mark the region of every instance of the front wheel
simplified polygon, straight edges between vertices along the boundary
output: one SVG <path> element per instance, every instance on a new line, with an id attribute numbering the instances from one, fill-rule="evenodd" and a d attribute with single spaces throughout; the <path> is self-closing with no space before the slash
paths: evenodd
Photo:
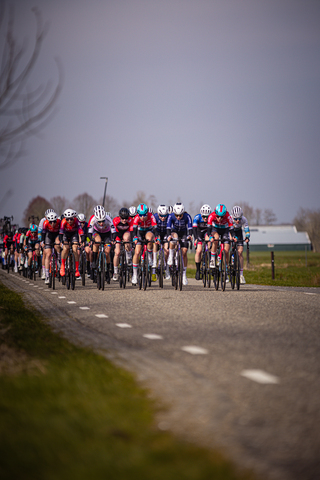
<path id="1" fill-rule="evenodd" d="M 221 262 L 220 266 L 221 280 L 221 285 L 222 291 L 225 291 L 226 285 L 226 268 L 227 270 L 226 261 L 226 254 L 224 250 L 223 250 L 221 254 Z"/>
<path id="2" fill-rule="evenodd" d="M 159 257 L 159 287 L 162 288 L 163 288 L 163 284 L 164 270 L 164 254 L 163 250 L 160 250 Z"/>

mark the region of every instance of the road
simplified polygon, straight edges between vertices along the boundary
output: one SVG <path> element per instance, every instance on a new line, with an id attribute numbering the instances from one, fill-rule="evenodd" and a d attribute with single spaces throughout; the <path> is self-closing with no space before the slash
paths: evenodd
<path id="1" fill-rule="evenodd" d="M 48 289 L 42 281 L 30 282 L 19 276 L 0 271 L 0 280 L 10 287 L 24 293 L 24 297 L 44 313 L 53 327 L 75 342 L 92 347 L 117 363 L 134 372 L 139 381 L 150 389 L 150 393 L 162 406 L 156 417 L 159 429 L 170 430 L 186 439 L 208 447 L 218 447 L 242 467 L 254 470 L 261 478 L 280 480 L 314 480 L 320 477 L 320 289 L 268 287 L 246 285 L 233 292 L 228 284 L 225 292 L 204 289 L 201 283 L 191 279 L 182 292 L 174 291 L 167 281 L 163 290 L 154 285 L 145 292 L 131 286 L 121 291 L 118 284 L 108 285 L 105 292 L 98 291 L 91 281 L 83 288 L 78 281 L 75 291 L 69 291 L 59 283 L 55 293 Z"/>

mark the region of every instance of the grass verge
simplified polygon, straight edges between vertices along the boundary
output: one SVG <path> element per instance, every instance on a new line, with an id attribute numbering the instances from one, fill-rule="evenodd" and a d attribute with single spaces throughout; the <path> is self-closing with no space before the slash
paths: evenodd
<path id="1" fill-rule="evenodd" d="M 250 473 L 238 474 L 230 462 L 218 453 L 183 442 L 167 432 L 158 431 L 154 423 L 155 406 L 147 397 L 146 391 L 137 386 L 131 374 L 115 366 L 104 358 L 84 348 L 78 348 L 54 333 L 37 313 L 25 307 L 21 297 L 0 284 L 0 476 L 1 480 L 14 479 L 50 480 L 125 479 L 153 479 L 236 480 L 253 478 Z"/>

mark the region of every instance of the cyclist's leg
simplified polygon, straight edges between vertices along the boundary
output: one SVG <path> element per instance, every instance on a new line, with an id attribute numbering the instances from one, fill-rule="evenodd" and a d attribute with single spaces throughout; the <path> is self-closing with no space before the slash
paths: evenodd
<path id="1" fill-rule="evenodd" d="M 197 279 L 195 280 L 200 280 L 200 267 L 202 250 L 202 246 L 203 244 L 201 239 L 199 237 L 197 240 L 197 243 L 195 255 L 196 273 L 195 278 Z"/>
<path id="2" fill-rule="evenodd" d="M 141 243 L 142 239 L 140 235 L 138 238 L 138 240 L 135 248 L 135 252 L 133 258 L 133 269 L 132 284 L 137 284 L 137 273 L 139 261 L 142 250 L 142 245 Z"/>
<path id="3" fill-rule="evenodd" d="M 167 262 L 169 266 L 173 265 L 173 261 L 174 255 L 176 248 L 176 242 L 174 242 L 170 241 L 169 246 L 169 251 L 168 262 Z M 172 232 L 171 235 L 171 237 L 177 240 L 178 239 L 178 235 L 176 232 Z"/>
<path id="4" fill-rule="evenodd" d="M 132 247 L 131 243 L 125 243 L 126 256 L 127 262 L 128 265 L 132 265 Z M 128 231 L 123 234 L 123 241 L 126 242 L 130 242 L 132 241 L 131 234 L 132 233 L 128 232 Z"/>
<path id="5" fill-rule="evenodd" d="M 61 276 L 65 276 L 65 265 L 66 259 L 69 253 L 70 246 L 69 239 L 65 234 L 63 237 L 63 248 L 61 254 L 61 263 L 60 274 Z"/>
<path id="6" fill-rule="evenodd" d="M 113 263 L 114 271 L 113 280 L 116 281 L 119 279 L 118 268 L 119 270 L 119 261 L 120 257 L 121 245 L 120 243 L 121 241 L 120 237 L 116 237 L 116 241 L 114 249 L 114 256 Z"/>
<path id="7" fill-rule="evenodd" d="M 219 233 L 215 230 L 213 228 L 212 232 L 212 236 L 214 240 L 213 239 L 211 250 L 211 254 L 210 267 L 213 268 L 216 266 L 216 257 L 219 239 Z"/>

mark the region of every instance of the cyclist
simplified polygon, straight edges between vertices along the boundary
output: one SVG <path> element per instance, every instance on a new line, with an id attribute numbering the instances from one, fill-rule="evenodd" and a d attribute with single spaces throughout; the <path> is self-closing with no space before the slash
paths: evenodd
<path id="1" fill-rule="evenodd" d="M 220 236 L 221 238 L 221 242 L 224 243 L 224 247 L 226 254 L 226 265 L 228 265 L 229 254 L 230 246 L 230 234 L 232 238 L 233 232 L 233 222 L 232 218 L 224 204 L 218 204 L 213 212 L 209 215 L 208 222 L 208 227 L 207 232 L 212 242 L 210 268 L 214 268 L 216 265 L 216 259 L 218 243 Z M 226 281 L 229 281 L 228 276 Z"/>
<path id="2" fill-rule="evenodd" d="M 114 269 L 113 281 L 119 281 L 119 276 L 118 271 L 120 252 L 121 251 L 120 244 L 122 242 L 131 242 L 132 238 L 131 237 L 133 229 L 133 217 L 130 216 L 129 208 L 122 207 L 119 211 L 119 215 L 113 219 L 112 239 L 115 244 L 114 257 L 113 261 Z M 132 248 L 130 243 L 125 243 L 125 247 L 127 263 L 128 265 L 132 265 Z"/>
<path id="3" fill-rule="evenodd" d="M 170 240 L 175 239 L 179 240 L 182 252 L 183 260 L 183 286 L 188 284 L 186 273 L 187 267 L 187 260 L 188 240 L 191 240 L 192 236 L 192 220 L 190 215 L 185 211 L 185 207 L 182 203 L 178 202 L 173 207 L 173 212 L 168 216 L 167 227 L 167 237 L 169 242 L 169 249 L 168 264 L 170 267 L 173 263 L 173 259 L 176 247 L 176 245 L 174 242 L 170 242 Z"/>
<path id="4" fill-rule="evenodd" d="M 90 259 L 91 251 L 90 244 L 90 240 L 88 236 L 88 222 L 86 222 L 86 217 L 83 213 L 79 213 L 77 216 L 78 221 L 79 220 L 83 234 L 85 238 L 85 242 L 86 262 L 87 262 L 86 266 L 86 270 L 89 275 L 90 272 Z"/>
<path id="5" fill-rule="evenodd" d="M 166 280 L 170 279 L 169 267 L 167 263 L 169 252 L 167 237 L 167 230 L 168 208 L 166 205 L 162 204 L 158 206 L 157 211 L 154 215 L 155 219 L 157 223 L 157 232 L 159 240 L 163 245 L 164 254 L 166 265 Z M 159 249 L 159 245 L 155 241 L 153 249 L 153 267 L 156 267 L 157 263 L 157 253 Z"/>
<path id="6" fill-rule="evenodd" d="M 79 265 L 79 256 L 78 252 L 79 238 L 79 233 L 81 237 L 83 243 L 84 241 L 84 237 L 83 232 L 81 228 L 80 223 L 76 217 L 77 213 L 75 210 L 69 208 L 64 211 L 63 215 L 64 217 L 60 224 L 59 237 L 60 243 L 63 243 L 63 249 L 61 255 L 61 260 L 60 275 L 65 277 L 65 265 L 66 259 L 69 253 L 70 243 L 72 244 L 72 249 L 74 253 L 75 259 L 75 266 L 76 268 L 75 277 L 80 278 Z"/>
<path id="7" fill-rule="evenodd" d="M 26 236 L 24 241 L 24 245 L 27 251 L 28 257 L 28 277 L 30 277 L 30 273 L 32 258 L 33 251 L 35 251 L 36 252 L 38 264 L 38 265 L 40 269 L 40 262 L 41 258 L 40 253 L 40 247 L 38 239 L 38 226 L 35 224 L 31 224 L 28 231 L 27 230 Z"/>
<path id="8" fill-rule="evenodd" d="M 237 247 L 239 255 L 240 267 L 240 283 L 245 284 L 246 282 L 243 273 L 243 265 L 244 261 L 243 256 L 243 246 L 244 240 L 247 244 L 250 239 L 250 231 L 247 219 L 243 214 L 243 212 L 240 206 L 234 206 L 232 210 L 231 215 L 233 219 L 234 232 L 233 236 L 233 240 L 237 243 Z M 245 237 L 245 241 L 243 238 L 243 232 L 242 227 L 244 229 Z"/>
<path id="9" fill-rule="evenodd" d="M 97 205 L 94 209 L 94 217 L 90 221 L 88 229 L 88 234 L 90 239 L 93 242 L 92 247 L 93 254 L 92 269 L 96 268 L 97 257 L 101 243 L 104 245 L 104 251 L 106 255 L 107 269 L 110 273 L 110 261 L 111 239 L 111 232 L 112 220 L 105 210 L 102 205 Z"/>
<path id="10" fill-rule="evenodd" d="M 41 219 L 38 226 L 38 238 L 41 246 L 44 247 L 44 244 L 42 243 L 41 242 L 43 226 L 44 223 L 47 218 L 47 215 L 54 212 L 54 209 L 50 208 L 46 210 L 43 218 L 41 218 Z M 41 279 L 45 279 L 45 257 L 43 254 L 42 259 L 42 270 Z"/>
<path id="11" fill-rule="evenodd" d="M 41 237 L 40 237 L 44 244 L 44 252 L 45 276 L 45 284 L 49 284 L 49 274 L 50 262 L 52 251 L 53 245 L 59 257 L 60 256 L 61 248 L 59 240 L 59 234 L 61 221 L 58 219 L 57 215 L 54 211 L 46 214 L 46 219 L 43 224 L 42 227 Z"/>
<path id="12" fill-rule="evenodd" d="M 195 279 L 200 281 L 200 266 L 202 250 L 202 243 L 209 240 L 209 237 L 207 233 L 208 218 L 212 211 L 210 206 L 207 203 L 200 208 L 200 213 L 194 217 L 192 227 L 193 225 L 194 244 L 196 251 L 195 256 L 196 272 Z M 209 249 L 211 246 L 209 243 Z"/>
<path id="13" fill-rule="evenodd" d="M 136 245 L 133 260 L 133 269 L 132 284 L 135 285 L 137 284 L 137 272 L 139 260 L 142 250 L 142 241 L 147 239 L 147 248 L 149 263 L 152 264 L 152 255 L 153 243 L 155 238 L 157 223 L 155 219 L 153 214 L 148 211 L 148 206 L 142 203 L 138 205 L 137 210 L 137 214 L 134 218 L 133 223 L 133 241 Z"/>
<path id="14" fill-rule="evenodd" d="M 14 245 L 13 232 L 10 230 L 6 232 L 3 239 L 4 254 L 3 261 L 3 269 L 6 265 L 8 260 L 8 256 L 9 252 L 12 254 L 14 253 Z"/>

